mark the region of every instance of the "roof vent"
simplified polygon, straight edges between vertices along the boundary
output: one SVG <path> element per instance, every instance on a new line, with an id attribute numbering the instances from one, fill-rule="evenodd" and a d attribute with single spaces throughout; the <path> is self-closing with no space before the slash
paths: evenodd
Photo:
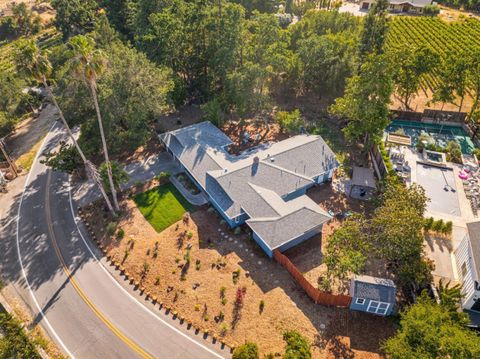
<path id="1" fill-rule="evenodd" d="M 273 162 L 275 161 L 275 158 L 274 157 L 270 157 L 270 161 Z"/>
<path id="2" fill-rule="evenodd" d="M 258 156 L 255 156 L 253 159 L 253 163 L 258 164 L 260 160 Z"/>
<path id="3" fill-rule="evenodd" d="M 224 168 L 224 173 L 227 173 L 228 171 L 228 169 L 226 168 Z"/>

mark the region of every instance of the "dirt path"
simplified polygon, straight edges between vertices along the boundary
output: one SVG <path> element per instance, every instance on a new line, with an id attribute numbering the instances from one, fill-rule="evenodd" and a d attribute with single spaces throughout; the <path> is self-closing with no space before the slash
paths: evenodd
<path id="1" fill-rule="evenodd" d="M 45 135 L 57 117 L 55 107 L 49 104 L 42 110 L 37 118 L 30 117 L 17 125 L 15 130 L 6 140 L 7 148 L 13 158 L 17 159 L 21 156 L 29 152 Z"/>

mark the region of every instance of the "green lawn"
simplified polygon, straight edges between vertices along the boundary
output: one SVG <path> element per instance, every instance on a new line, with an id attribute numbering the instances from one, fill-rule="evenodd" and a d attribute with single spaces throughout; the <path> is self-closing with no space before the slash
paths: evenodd
<path id="1" fill-rule="evenodd" d="M 182 218 L 183 214 L 188 211 L 192 211 L 193 207 L 179 192 L 173 185 L 169 183 L 155 188 L 135 196 L 134 199 L 140 211 L 156 231 L 160 232 L 167 228 Z"/>

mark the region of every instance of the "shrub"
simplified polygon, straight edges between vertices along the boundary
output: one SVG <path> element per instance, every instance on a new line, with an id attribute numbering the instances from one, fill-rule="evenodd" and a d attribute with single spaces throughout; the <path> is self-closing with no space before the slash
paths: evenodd
<path id="1" fill-rule="evenodd" d="M 284 111 L 280 111 L 275 114 L 275 121 L 279 124 L 280 128 L 283 132 L 288 132 L 292 133 L 299 132 L 301 127 L 304 125 L 304 120 L 302 119 L 300 111 L 297 109 L 290 112 Z"/>
<path id="2" fill-rule="evenodd" d="M 108 234 L 108 235 L 113 236 L 115 233 L 117 227 L 117 223 L 112 221 L 113 222 L 109 222 L 106 229 Z"/>
<path id="3" fill-rule="evenodd" d="M 446 235 L 450 235 L 452 233 L 453 227 L 453 223 L 451 221 L 447 221 L 444 225 L 442 229 L 442 233 Z"/>
<path id="4" fill-rule="evenodd" d="M 159 174 L 155 176 L 155 179 L 160 182 L 163 183 L 167 182 L 170 179 L 171 175 L 170 173 L 166 172 L 160 172 Z"/>
<path id="5" fill-rule="evenodd" d="M 455 141 L 450 141 L 447 146 L 446 148 L 447 156 L 447 160 L 457 163 L 461 163 L 462 162 L 461 155 L 462 157 L 461 146 Z"/>
<path id="6" fill-rule="evenodd" d="M 444 223 L 442 219 L 440 219 L 436 221 L 435 220 L 432 226 L 432 230 L 436 232 L 441 232 L 443 227 L 444 227 Z"/>
<path id="7" fill-rule="evenodd" d="M 200 270 L 201 266 L 201 262 L 198 258 L 195 263 L 195 268 L 197 271 Z"/>
<path id="8" fill-rule="evenodd" d="M 220 334 L 221 336 L 225 336 L 228 330 L 228 325 L 226 323 L 222 323 L 221 327 L 220 328 Z"/>
<path id="9" fill-rule="evenodd" d="M 311 359 L 310 345 L 306 339 L 302 335 L 297 332 L 293 331 L 288 331 L 284 333 L 283 338 L 286 343 L 285 353 L 283 356 L 284 359 Z"/>
<path id="10" fill-rule="evenodd" d="M 264 300 L 261 300 L 259 304 L 259 310 L 261 314 L 264 310 L 265 304 Z"/>
<path id="11" fill-rule="evenodd" d="M 423 10 L 423 13 L 428 16 L 437 16 L 440 12 L 440 8 L 435 4 L 428 4 L 430 5 L 426 5 Z"/>
<path id="12" fill-rule="evenodd" d="M 434 218 L 432 217 L 425 219 L 424 228 L 424 230 L 428 232 L 429 231 L 432 229 L 434 221 Z"/>
<path id="13" fill-rule="evenodd" d="M 160 283 L 160 278 L 158 275 L 155 279 L 155 285 L 159 285 Z"/>
<path id="14" fill-rule="evenodd" d="M 125 234 L 125 232 L 123 228 L 120 228 L 117 232 L 117 238 L 119 239 L 123 239 Z"/>
<path id="15" fill-rule="evenodd" d="M 0 112 L 0 138 L 1 138 L 8 135 L 9 133 L 13 131 L 14 127 L 14 121 L 4 112 Z"/>
<path id="16" fill-rule="evenodd" d="M 187 238 L 190 239 L 193 237 L 193 234 L 190 230 L 187 234 Z"/>
<path id="17" fill-rule="evenodd" d="M 258 347 L 256 343 L 248 342 L 236 348 L 233 353 L 232 358 L 233 359 L 258 359 L 259 357 Z"/>
<path id="18" fill-rule="evenodd" d="M 33 343 L 29 341 L 28 337 L 21 323 L 16 319 L 7 313 L 0 313 L 0 328 L 4 336 L 0 340 L 0 358 L 25 358 L 40 359 L 41 357 L 38 353 Z"/>

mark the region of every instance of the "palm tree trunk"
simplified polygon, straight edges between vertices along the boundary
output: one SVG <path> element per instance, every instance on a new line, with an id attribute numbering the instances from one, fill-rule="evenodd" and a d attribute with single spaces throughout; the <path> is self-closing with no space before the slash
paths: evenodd
<path id="1" fill-rule="evenodd" d="M 109 198 L 104 189 L 103 185 L 99 179 L 95 174 L 96 170 L 93 164 L 89 161 L 88 161 L 75 138 L 67 122 L 59 105 L 58 104 L 51 88 L 49 87 L 45 75 L 42 80 L 43 85 L 57 110 L 64 126 L 67 131 L 68 135 L 72 141 L 84 164 L 88 175 L 97 185 L 105 201 L 110 212 L 115 213 Z"/>
<path id="2" fill-rule="evenodd" d="M 103 124 L 97 97 L 96 89 L 94 81 L 89 81 L 89 85 L 92 95 L 99 125 L 102 142 L 105 159 L 105 161 L 107 168 L 107 172 L 115 209 L 116 211 L 120 210 L 117 197 L 117 192 L 113 180 L 111 165 L 109 158 L 108 151 L 105 138 Z"/>

